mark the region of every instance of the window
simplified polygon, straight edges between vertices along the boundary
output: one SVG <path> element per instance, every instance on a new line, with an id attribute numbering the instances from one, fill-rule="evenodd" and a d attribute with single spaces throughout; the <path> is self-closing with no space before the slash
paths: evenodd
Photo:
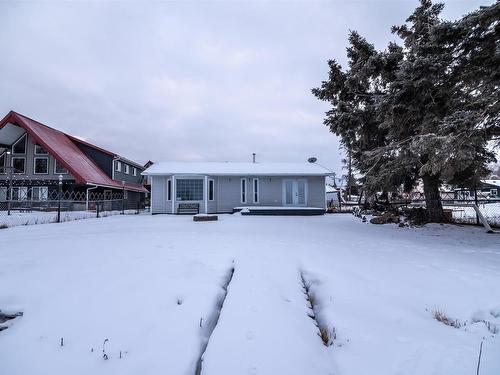
<path id="1" fill-rule="evenodd" d="M 134 167 L 133 170 L 133 176 L 137 176 L 137 168 Z"/>
<path id="2" fill-rule="evenodd" d="M 56 175 L 63 174 L 68 174 L 68 170 L 61 164 L 56 160 L 55 161 L 54 170 L 54 174 L 58 174 Z"/>
<path id="3" fill-rule="evenodd" d="M 246 180 L 247 179 L 243 178 L 241 180 L 241 203 L 246 203 Z"/>
<path id="4" fill-rule="evenodd" d="M 22 201 L 27 200 L 28 196 L 28 191 L 27 187 L 13 187 L 12 190 L 12 200 L 18 200 Z"/>
<path id="5" fill-rule="evenodd" d="M 172 197 L 172 180 L 168 179 L 170 180 L 167 180 L 167 200 L 170 201 L 171 201 Z"/>
<path id="6" fill-rule="evenodd" d="M 213 201 L 214 199 L 214 180 L 210 179 L 209 181 L 208 179 L 208 199 L 209 201 Z"/>
<path id="7" fill-rule="evenodd" d="M 123 199 L 126 199 L 124 200 L 128 199 L 128 192 L 129 191 L 125 190 L 123 192 Z"/>
<path id="8" fill-rule="evenodd" d="M 116 171 L 121 172 L 122 170 L 122 163 L 119 161 L 117 161 L 116 164 Z"/>
<path id="9" fill-rule="evenodd" d="M 7 187 L 0 187 L 0 202 L 3 201 L 7 200 Z"/>
<path id="10" fill-rule="evenodd" d="M 4 154 L 0 154 L 0 174 L 6 173 L 5 169 L 6 163 L 6 153 L 2 153 Z"/>
<path id="11" fill-rule="evenodd" d="M 32 190 L 32 194 L 31 199 L 34 201 L 44 201 L 48 200 L 48 187 L 33 187 Z"/>
<path id="12" fill-rule="evenodd" d="M 490 195 L 493 196 L 497 196 L 498 192 L 498 190 L 496 189 L 490 189 Z"/>
<path id="13" fill-rule="evenodd" d="M 254 178 L 253 181 L 253 202 L 255 203 L 259 203 L 259 180 L 258 178 Z"/>
<path id="14" fill-rule="evenodd" d="M 34 150 L 34 154 L 37 155 L 47 155 L 48 153 L 43 147 L 37 144 L 35 144 Z"/>
<path id="15" fill-rule="evenodd" d="M 129 165 L 125 164 L 124 165 L 124 172 L 125 174 L 129 174 Z"/>
<path id="16" fill-rule="evenodd" d="M 15 142 L 12 148 L 12 153 L 15 154 L 25 154 L 26 152 L 26 141 L 27 139 L 26 135 L 24 135 L 16 142 Z"/>
<path id="17" fill-rule="evenodd" d="M 177 179 L 176 182 L 176 199 L 180 201 L 199 201 L 203 200 L 203 179 Z"/>
<path id="18" fill-rule="evenodd" d="M 48 174 L 48 158 L 46 157 L 35 157 L 34 160 L 34 174 Z"/>
<path id="19" fill-rule="evenodd" d="M 23 157 L 12 157 L 12 161 L 13 173 L 21 174 L 25 174 L 25 158 Z"/>

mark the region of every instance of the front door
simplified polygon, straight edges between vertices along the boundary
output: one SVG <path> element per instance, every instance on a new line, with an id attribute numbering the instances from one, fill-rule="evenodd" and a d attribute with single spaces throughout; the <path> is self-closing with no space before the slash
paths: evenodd
<path id="1" fill-rule="evenodd" d="M 307 180 L 303 179 L 287 179 L 283 181 L 283 204 L 286 206 L 305 206 L 307 203 Z"/>

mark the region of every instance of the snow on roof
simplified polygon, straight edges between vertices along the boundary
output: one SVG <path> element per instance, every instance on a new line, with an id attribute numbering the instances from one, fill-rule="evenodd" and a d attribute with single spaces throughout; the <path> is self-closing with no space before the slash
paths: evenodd
<path id="1" fill-rule="evenodd" d="M 145 175 L 170 175 L 174 174 L 179 175 L 250 175 L 255 176 L 260 175 L 269 176 L 273 175 L 306 176 L 325 176 L 331 174 L 328 170 L 316 164 L 304 162 L 305 163 L 292 163 L 276 162 L 262 163 L 258 162 L 254 163 L 250 162 L 157 162 L 142 173 Z"/>
<path id="2" fill-rule="evenodd" d="M 500 187 L 500 180 L 496 179 L 491 179 L 489 180 L 480 180 L 484 183 L 497 186 Z"/>

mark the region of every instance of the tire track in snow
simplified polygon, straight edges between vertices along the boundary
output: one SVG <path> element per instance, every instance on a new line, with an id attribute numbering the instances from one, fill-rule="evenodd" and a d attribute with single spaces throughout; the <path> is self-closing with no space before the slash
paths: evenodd
<path id="1" fill-rule="evenodd" d="M 203 362 L 203 357 L 210 341 L 210 338 L 217 325 L 219 321 L 220 315 L 226 298 L 228 294 L 228 288 L 232 280 L 235 271 L 234 264 L 227 274 L 224 282 L 222 286 L 223 291 L 222 295 L 217 298 L 216 304 L 213 315 L 207 319 L 205 328 L 203 325 L 203 320 L 200 320 L 200 326 L 204 329 L 203 334 L 202 340 L 202 344 L 199 357 L 196 364 L 195 375 L 201 375 Z"/>

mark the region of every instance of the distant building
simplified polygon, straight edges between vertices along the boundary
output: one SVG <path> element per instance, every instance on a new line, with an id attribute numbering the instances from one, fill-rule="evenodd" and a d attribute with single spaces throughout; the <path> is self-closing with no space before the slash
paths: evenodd
<path id="1" fill-rule="evenodd" d="M 86 193 L 90 190 L 94 193 L 101 193 L 105 197 L 117 192 L 124 193 L 128 207 L 135 207 L 143 201 L 147 191 L 143 184 L 143 178 L 141 174 L 145 168 L 141 165 L 114 153 L 45 125 L 18 113 L 11 111 L 0 121 L 0 201 L 8 199 L 10 179 L 12 186 L 12 201 L 47 200 L 58 190 L 59 175 L 62 177 L 64 193 Z"/>

